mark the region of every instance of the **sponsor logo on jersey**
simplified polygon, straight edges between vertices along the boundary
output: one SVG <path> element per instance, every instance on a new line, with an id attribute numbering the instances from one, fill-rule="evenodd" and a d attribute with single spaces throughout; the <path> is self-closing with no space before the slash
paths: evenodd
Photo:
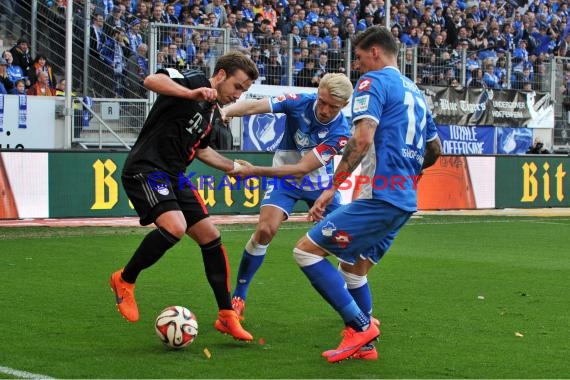
<path id="1" fill-rule="evenodd" d="M 186 128 L 187 131 L 192 134 L 199 134 L 203 133 L 205 129 L 203 125 L 203 119 L 202 115 L 198 112 L 194 114 L 194 116 L 188 122 L 189 127 Z"/>
<path id="2" fill-rule="evenodd" d="M 328 135 L 329 131 L 327 128 L 321 128 L 317 133 L 318 137 L 321 139 L 322 139 Z"/>
<path id="3" fill-rule="evenodd" d="M 334 232 L 338 229 L 337 228 L 333 223 L 329 221 L 322 227 L 321 232 L 323 236 L 328 237 L 332 237 Z"/>
<path id="4" fill-rule="evenodd" d="M 287 97 L 285 96 L 287 95 L 279 95 L 279 96 L 272 98 L 272 103 L 279 103 L 285 101 Z"/>
<path id="5" fill-rule="evenodd" d="M 298 95 L 293 93 L 291 93 L 287 95 L 287 97 L 293 100 L 297 100 L 298 99 Z"/>
<path id="6" fill-rule="evenodd" d="M 360 81 L 357 87 L 357 91 L 367 91 L 370 89 L 372 82 L 372 81 L 373 80 L 366 78 Z"/>
<path id="7" fill-rule="evenodd" d="M 352 237 L 346 232 L 341 230 L 334 233 L 333 239 L 340 248 L 346 248 L 352 241 Z"/>
<path id="8" fill-rule="evenodd" d="M 342 137 L 340 137 L 338 142 L 338 146 L 342 148 L 346 146 L 349 140 L 349 138 L 344 136 Z"/>
<path id="9" fill-rule="evenodd" d="M 353 104 L 353 112 L 355 113 L 362 112 L 368 110 L 370 96 L 368 95 L 363 95 L 355 98 Z"/>
<path id="10" fill-rule="evenodd" d="M 304 148 L 309 146 L 310 144 L 310 140 L 309 135 L 306 134 L 299 130 L 297 130 L 294 137 L 296 145 L 301 148 Z"/>

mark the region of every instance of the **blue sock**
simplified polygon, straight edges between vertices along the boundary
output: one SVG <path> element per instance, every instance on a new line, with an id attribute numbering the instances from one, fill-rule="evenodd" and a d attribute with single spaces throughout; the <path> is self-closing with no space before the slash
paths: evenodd
<path id="1" fill-rule="evenodd" d="M 262 264 L 266 255 L 252 255 L 245 250 L 244 250 L 240 264 L 237 277 L 237 282 L 233 297 L 239 297 L 245 300 L 247 296 L 248 289 L 251 281 L 255 274 Z"/>
<path id="2" fill-rule="evenodd" d="M 324 259 L 316 263 L 305 267 L 300 268 L 308 278 L 313 286 L 319 293 L 341 316 L 344 322 L 358 331 L 365 329 L 370 322 L 366 314 L 362 312 L 346 288 L 346 283 L 334 266 L 328 260 Z"/>
<path id="3" fill-rule="evenodd" d="M 269 245 L 269 243 L 265 244 L 260 244 L 254 241 L 254 233 L 247 242 L 243 252 L 242 257 L 238 271 L 236 288 L 233 297 L 239 297 L 245 300 L 246 299 L 249 286 L 254 276 L 264 261 L 266 252 Z"/>
<path id="4" fill-rule="evenodd" d="M 366 313 L 370 316 L 372 312 L 372 301 L 371 294 L 368 282 L 367 282 L 362 286 L 357 288 L 351 289 L 347 289 L 352 296 L 360 309 Z"/>

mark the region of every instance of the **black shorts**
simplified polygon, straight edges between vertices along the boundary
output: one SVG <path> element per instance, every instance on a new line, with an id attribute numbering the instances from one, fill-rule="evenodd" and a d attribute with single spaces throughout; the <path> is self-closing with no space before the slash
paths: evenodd
<path id="1" fill-rule="evenodd" d="M 168 211 L 178 210 L 182 211 L 188 227 L 190 227 L 208 216 L 208 211 L 197 190 L 186 184 L 183 186 L 179 186 L 178 179 L 167 176 L 163 173 L 157 172 L 144 172 L 146 173 L 130 174 L 123 173 L 121 177 L 123 186 L 140 219 L 140 224 L 144 226 L 153 223 L 162 214 Z"/>

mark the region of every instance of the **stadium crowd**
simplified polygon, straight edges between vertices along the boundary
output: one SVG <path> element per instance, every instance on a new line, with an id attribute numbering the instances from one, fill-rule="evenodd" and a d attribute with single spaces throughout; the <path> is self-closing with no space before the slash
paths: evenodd
<path id="1" fill-rule="evenodd" d="M 348 38 L 372 25 L 385 24 L 385 4 L 383 0 L 193 0 L 92 0 L 90 64 L 101 79 L 93 82 L 99 95 L 117 97 L 142 97 L 146 95 L 141 81 L 149 74 L 148 53 L 156 51 L 158 67 L 199 68 L 209 75 L 211 64 L 221 53 L 222 37 L 219 32 L 206 29 L 173 28 L 173 32 L 163 33 L 155 50 L 149 47 L 150 23 L 225 28 L 229 32 L 231 48 L 242 50 L 255 61 L 261 74 L 260 84 L 288 85 L 288 67 L 292 66 L 294 86 L 317 86 L 324 73 L 349 72 L 353 82 L 358 78 L 357 68 L 347 61 L 346 47 Z M 565 0 L 491 0 L 473 1 L 443 0 L 392 0 L 390 10 L 390 29 L 401 43 L 406 76 L 412 77 L 413 64 L 417 68 L 415 78 L 418 83 L 449 86 L 460 85 L 475 87 L 528 89 L 543 90 L 546 64 L 552 56 L 570 56 L 569 42 L 568 5 Z M 48 0 L 43 16 L 54 28 L 53 39 L 64 39 L 62 22 L 67 0 Z M 76 38 L 81 39 L 84 8 L 84 0 L 74 0 Z M 461 83 L 462 61 L 466 67 L 465 83 Z M 570 68 L 563 73 L 570 81 Z M 561 91 L 569 95 L 568 85 Z"/>

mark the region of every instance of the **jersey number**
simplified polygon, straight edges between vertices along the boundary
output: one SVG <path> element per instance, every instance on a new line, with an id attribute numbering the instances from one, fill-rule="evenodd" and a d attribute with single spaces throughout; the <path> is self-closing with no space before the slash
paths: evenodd
<path id="1" fill-rule="evenodd" d="M 423 148 L 424 141 L 423 140 L 423 131 L 426 126 L 426 103 L 420 96 L 416 96 L 407 90 L 405 93 L 404 103 L 407 107 L 408 124 L 407 128 L 406 139 L 406 145 L 415 145 L 419 149 Z M 416 135 L 420 135 L 416 142 Z M 417 122 L 418 118 L 420 120 L 419 125 Z"/>

